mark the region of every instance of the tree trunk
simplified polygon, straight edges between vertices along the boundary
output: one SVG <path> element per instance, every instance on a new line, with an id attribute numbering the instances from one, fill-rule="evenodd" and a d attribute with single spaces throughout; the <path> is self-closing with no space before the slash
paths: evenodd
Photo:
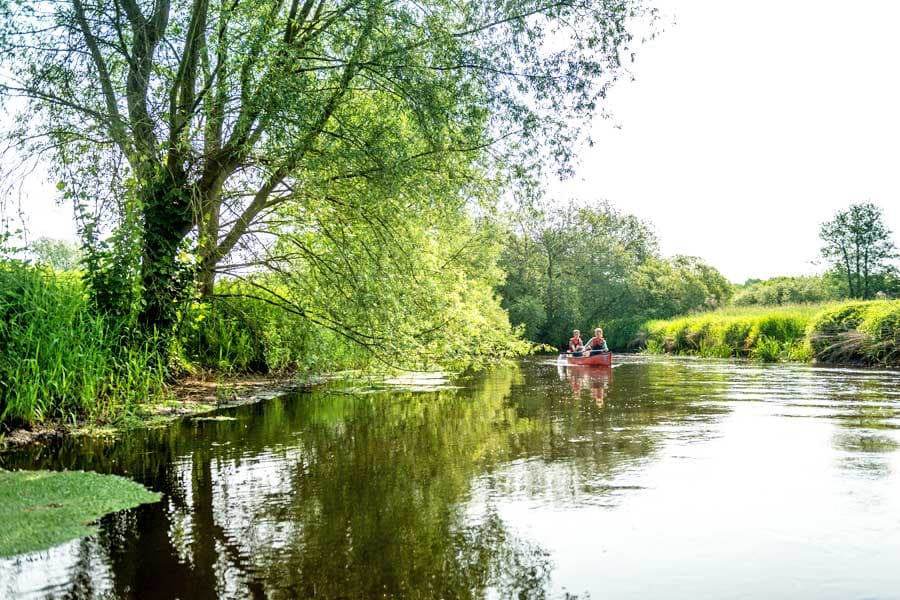
<path id="1" fill-rule="evenodd" d="M 175 323 L 179 300 L 189 288 L 193 274 L 189 267 L 179 264 L 178 257 L 182 241 L 194 224 L 189 192 L 183 184 L 168 174 L 157 178 L 156 182 L 150 185 L 143 195 L 144 237 L 143 235 L 141 274 L 142 300 L 138 321 L 145 328 L 168 332 Z"/>
<path id="2" fill-rule="evenodd" d="M 864 255 L 863 262 L 863 278 L 864 286 L 863 291 L 863 299 L 869 300 L 870 298 L 869 271 L 869 249 L 867 245 Z"/>

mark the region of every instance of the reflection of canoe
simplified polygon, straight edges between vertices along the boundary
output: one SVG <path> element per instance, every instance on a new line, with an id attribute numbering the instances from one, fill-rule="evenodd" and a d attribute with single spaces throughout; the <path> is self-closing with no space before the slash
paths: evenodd
<path id="1" fill-rule="evenodd" d="M 612 352 L 597 351 L 588 353 L 577 353 L 573 354 L 565 353 L 559 355 L 559 359 L 564 361 L 569 365 L 594 366 L 611 366 L 612 360 Z"/>

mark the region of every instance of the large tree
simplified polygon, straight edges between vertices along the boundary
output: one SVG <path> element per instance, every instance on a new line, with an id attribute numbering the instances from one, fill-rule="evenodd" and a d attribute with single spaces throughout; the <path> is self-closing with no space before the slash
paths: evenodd
<path id="1" fill-rule="evenodd" d="M 175 318 L 174 298 L 195 276 L 204 294 L 212 294 L 216 274 L 229 265 L 254 268 L 270 265 L 272 239 L 340 227 L 341 219 L 364 220 L 390 245 L 404 230 L 383 225 L 383 214 L 413 216 L 442 207 L 459 212 L 461 204 L 486 194 L 484 182 L 501 185 L 515 175 L 527 180 L 532 167 L 549 157 L 564 170 L 574 134 L 620 72 L 630 39 L 625 23 L 639 13 L 639 0 L 510 0 L 505 2 L 437 0 L 420 3 L 386 0 L 0 0 L 0 51 L 6 76 L 0 92 L 28 100 L 14 137 L 32 152 L 51 156 L 66 193 L 81 208 L 86 239 L 97 245 L 115 246 L 115 252 L 88 263 L 99 298 L 121 303 L 116 277 L 133 273 L 141 323 L 167 327 Z M 337 268 L 339 261 L 327 265 L 301 247 L 313 268 Z"/>
<path id="2" fill-rule="evenodd" d="M 877 291 L 873 283 L 884 275 L 891 268 L 891 262 L 897 255 L 890 231 L 884 223 L 882 209 L 874 203 L 868 202 L 851 205 L 847 210 L 838 212 L 833 219 L 821 225 L 820 236 L 823 242 L 821 254 L 837 270 L 842 273 L 847 285 L 849 296 L 853 298 L 871 299 Z"/>

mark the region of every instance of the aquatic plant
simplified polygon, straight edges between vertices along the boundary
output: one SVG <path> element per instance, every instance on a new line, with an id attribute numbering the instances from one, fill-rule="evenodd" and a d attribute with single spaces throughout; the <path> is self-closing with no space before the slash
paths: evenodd
<path id="1" fill-rule="evenodd" d="M 0 522 L 4 523 L 0 531 L 0 557 L 11 556 L 50 548 L 72 539 L 92 534 L 97 528 L 91 524 L 104 515 L 143 504 L 158 501 L 161 495 L 148 490 L 138 483 L 118 476 L 76 471 L 53 472 L 49 471 L 0 471 Z"/>

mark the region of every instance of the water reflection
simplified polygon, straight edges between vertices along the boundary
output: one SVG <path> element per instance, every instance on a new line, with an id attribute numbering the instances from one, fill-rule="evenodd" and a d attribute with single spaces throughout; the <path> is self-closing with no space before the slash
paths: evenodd
<path id="1" fill-rule="evenodd" d="M 567 380 L 572 390 L 573 397 L 580 398 L 583 389 L 588 389 L 596 405 L 602 409 L 611 379 L 613 369 L 608 367 L 572 366 L 557 364 L 557 371 L 561 380 Z"/>
<path id="2" fill-rule="evenodd" d="M 831 536 L 864 545 L 876 538 L 857 538 L 900 504 L 887 490 L 897 485 L 898 414 L 900 399 L 892 373 L 713 361 L 624 357 L 617 368 L 566 368 L 538 359 L 457 382 L 388 390 L 371 386 L 343 386 L 226 411 L 232 421 L 191 420 L 114 440 L 70 440 L 61 446 L 4 456 L 4 467 L 89 469 L 126 474 L 165 494 L 163 501 L 104 518 L 99 536 L 40 553 L 0 561 L 0 597 L 399 598 L 561 597 L 569 592 L 623 597 L 721 595 L 748 569 L 774 568 L 735 550 L 737 544 L 770 552 L 775 539 L 808 559 L 798 577 L 822 566 L 813 549 Z M 637 575 L 646 565 L 683 579 L 679 588 L 654 588 L 655 582 Z M 843 504 L 846 490 L 853 490 L 853 533 L 846 533 L 848 517 L 820 511 Z M 898 548 L 881 540 L 870 563 Z M 865 566 L 834 548 L 830 552 L 860 572 Z M 889 576 L 871 576 L 876 593 Z M 584 561 L 604 556 L 601 571 Z M 879 530 L 877 540 L 900 539 Z M 900 534 L 894 519 L 888 533 Z"/>

